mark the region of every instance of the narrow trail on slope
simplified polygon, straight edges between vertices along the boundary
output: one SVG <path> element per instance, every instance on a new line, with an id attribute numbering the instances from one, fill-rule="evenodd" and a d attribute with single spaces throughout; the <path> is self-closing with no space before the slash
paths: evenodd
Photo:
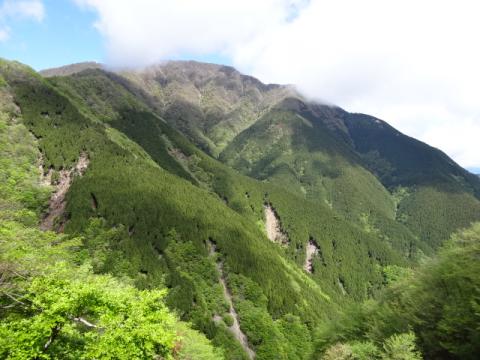
<path id="1" fill-rule="evenodd" d="M 69 170 L 59 170 L 59 180 L 53 185 L 55 189 L 51 196 L 49 203 L 49 208 L 46 214 L 40 224 L 40 229 L 45 231 L 54 229 L 57 221 L 61 218 L 65 211 L 66 204 L 65 197 L 71 185 L 74 175 L 83 176 L 89 164 L 89 160 L 86 154 L 82 152 L 75 166 Z M 41 172 L 41 183 L 45 185 L 50 185 L 53 172 L 51 168 L 45 176 L 43 169 L 43 165 L 40 166 Z M 60 223 L 58 229 L 61 233 L 64 224 Z"/>
<path id="2" fill-rule="evenodd" d="M 249 347 L 248 340 L 245 334 L 241 329 L 239 324 L 238 315 L 233 305 L 232 296 L 226 284 L 226 283 L 223 271 L 223 262 L 219 261 L 216 265 L 218 270 L 220 274 L 220 282 L 223 288 L 224 296 L 227 301 L 229 305 L 229 313 L 233 319 L 233 324 L 229 327 L 228 327 L 230 331 L 241 345 L 249 357 L 249 358 L 253 360 L 256 355 L 254 351 Z M 216 245 L 212 241 L 208 241 L 209 253 L 211 257 L 215 256 L 216 250 Z M 217 315 L 214 316 L 214 321 L 220 321 L 221 317 Z"/>

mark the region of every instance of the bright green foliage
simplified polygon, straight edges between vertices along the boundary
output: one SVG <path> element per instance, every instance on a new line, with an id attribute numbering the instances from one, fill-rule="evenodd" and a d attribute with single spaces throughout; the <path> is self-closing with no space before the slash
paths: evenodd
<path id="1" fill-rule="evenodd" d="M 479 314 L 480 292 L 479 274 L 480 266 L 478 259 L 480 252 L 480 224 L 476 224 L 470 228 L 455 234 L 434 259 L 428 261 L 412 272 L 405 272 L 403 279 L 398 279 L 383 293 L 378 302 L 369 302 L 347 310 L 343 316 L 319 329 L 317 335 L 317 351 L 322 352 L 334 343 L 367 339 L 384 348 L 386 359 L 416 359 L 420 357 L 413 349 L 415 342 L 426 358 L 475 359 L 479 351 L 480 332 L 478 326 L 480 322 Z"/>
<path id="2" fill-rule="evenodd" d="M 0 357 L 15 359 L 35 358 L 76 359 L 100 358 L 105 359 L 147 359 L 160 355 L 170 358 L 177 348 L 182 355 L 175 358 L 186 359 L 197 346 L 202 351 L 204 359 L 219 359 L 219 352 L 214 352 L 206 338 L 178 323 L 163 303 L 165 291 L 140 291 L 107 275 L 94 275 L 88 264 L 81 266 L 73 265 L 84 256 L 79 251 L 81 240 L 62 237 L 50 232 L 41 232 L 14 222 L 4 222 L 0 227 L 0 267 L 2 271 L 2 282 L 0 286 Z M 184 331 L 178 336 L 176 330 L 180 326 Z"/>
<path id="3" fill-rule="evenodd" d="M 38 158 L 37 145 L 33 137 L 21 122 L 19 109 L 15 106 L 11 95 L 7 88 L 0 88 L 0 207 L 1 211 L 0 221 L 11 220 L 18 220 L 32 225 L 36 223 L 40 211 L 50 193 L 50 188 L 42 187 L 38 184 L 39 171 L 36 165 Z"/>
<path id="4" fill-rule="evenodd" d="M 308 359 L 311 357 L 313 350 L 310 334 L 299 318 L 288 314 L 276 321 L 276 325 L 280 328 L 280 331 L 284 334 L 286 341 L 284 345 L 287 360 L 288 359 Z"/>
<path id="5" fill-rule="evenodd" d="M 409 268 L 400 267 L 395 265 L 386 265 L 382 270 L 386 284 L 391 284 L 395 283 L 395 282 L 403 279 L 408 276 L 412 275 L 412 270 Z"/>
<path id="6" fill-rule="evenodd" d="M 47 275 L 35 277 L 25 289 L 20 301 L 28 305 L 21 308 L 21 312 L 26 312 L 28 317 L 24 318 L 14 314 L 6 317 L 0 327 L 2 356 L 14 359 L 31 358 L 66 358 L 77 359 L 81 358 L 124 359 L 138 359 L 151 358 L 157 355 L 170 356 L 176 337 L 174 326 L 174 318 L 167 310 L 162 300 L 165 293 L 158 291 L 139 291 L 129 286 L 122 285 L 108 276 L 91 275 L 87 269 L 79 268 L 73 273 L 69 268 L 63 269 L 61 264 L 56 264 L 57 269 Z"/>
<path id="7" fill-rule="evenodd" d="M 94 275 L 87 264 L 80 266 L 73 265 L 83 256 L 78 251 L 82 241 L 26 227 L 16 222 L 4 222 L 0 228 L 0 264 L 2 271 L 2 281 L 0 288 L 0 357 L 12 359 L 38 358 L 51 359 L 146 359 L 161 355 L 169 359 L 175 354 L 174 349 L 179 349 L 186 354 L 197 344 L 205 354 L 205 359 L 217 358 L 206 340 L 181 324 L 188 336 L 177 335 L 176 329 L 179 325 L 164 304 L 164 290 L 140 291 L 107 275 Z M 188 339 L 188 344 L 183 344 L 183 338 Z"/>
<path id="8" fill-rule="evenodd" d="M 480 330 L 478 326 L 480 322 L 480 279 L 478 275 L 480 271 L 480 224 L 477 223 L 471 228 L 453 235 L 452 239 L 440 252 L 437 260 L 422 268 L 406 298 L 407 314 L 411 314 L 412 318 L 413 328 L 418 336 L 421 347 L 426 355 L 430 357 L 449 355 L 461 359 L 473 359 L 480 351 Z"/>
<path id="9" fill-rule="evenodd" d="M 177 334 L 181 339 L 181 346 L 176 351 L 175 358 L 181 360 L 220 360 L 224 359 L 224 355 L 219 348 L 213 348 L 208 340 L 203 335 L 198 332 L 193 330 L 181 322 L 177 327 Z"/>
<path id="10" fill-rule="evenodd" d="M 386 339 L 383 345 L 384 353 L 382 356 L 382 359 L 387 360 L 421 360 L 422 358 L 418 351 L 416 349 L 415 340 L 415 336 L 412 332 L 408 332 L 410 333 L 392 335 L 390 338 Z"/>
<path id="11" fill-rule="evenodd" d="M 140 260 L 132 255 L 130 259 L 125 259 L 122 252 L 119 248 L 119 243 L 121 244 L 128 235 L 127 231 L 122 224 L 114 228 L 109 228 L 104 218 L 92 218 L 89 223 L 84 232 L 84 236 L 83 245 L 88 249 L 85 253 L 85 259 L 91 263 L 93 271 L 97 273 L 112 273 L 118 276 L 131 276 L 135 275 L 135 271 Z"/>
<path id="12" fill-rule="evenodd" d="M 373 342 L 369 341 L 356 341 L 348 344 L 352 352 L 353 358 L 357 360 L 370 360 L 379 359 L 381 354 L 380 350 Z"/>
<path id="13" fill-rule="evenodd" d="M 372 342 L 370 341 L 356 341 L 349 343 L 338 343 L 328 348 L 320 359 L 325 360 L 373 360 L 377 359 L 388 360 L 421 360 L 422 358 L 418 351 L 416 349 L 415 340 L 415 336 L 412 332 L 403 334 L 394 335 L 387 339 L 385 341 L 381 349 Z"/>

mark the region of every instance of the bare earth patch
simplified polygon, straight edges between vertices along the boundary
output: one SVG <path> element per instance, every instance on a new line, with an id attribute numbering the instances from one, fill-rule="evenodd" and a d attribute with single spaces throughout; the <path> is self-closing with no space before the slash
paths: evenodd
<path id="1" fill-rule="evenodd" d="M 308 273 L 312 273 L 313 271 L 313 263 L 312 265 L 313 258 L 318 252 L 318 248 L 314 241 L 311 238 L 307 244 L 306 251 L 306 257 L 304 266 L 304 270 L 308 272 Z"/>
<path id="2" fill-rule="evenodd" d="M 279 219 L 275 211 L 270 204 L 264 205 L 265 219 L 265 223 L 267 236 L 271 241 L 285 246 L 288 245 L 289 241 L 287 234 L 282 230 L 281 224 Z"/>
<path id="3" fill-rule="evenodd" d="M 61 218 L 64 213 L 66 205 L 65 198 L 75 175 L 83 176 L 89 164 L 89 160 L 86 154 L 82 152 L 76 164 L 72 169 L 59 171 L 59 176 L 58 180 L 54 185 L 54 191 L 51 196 L 49 204 L 49 208 L 46 214 L 40 224 L 40 229 L 45 231 L 54 229 L 57 221 Z M 41 183 L 45 185 L 50 185 L 53 172 L 51 168 L 46 175 L 44 172 L 43 166 L 40 167 L 42 176 Z M 64 224 L 59 224 L 59 225 L 57 230 L 61 232 Z"/>

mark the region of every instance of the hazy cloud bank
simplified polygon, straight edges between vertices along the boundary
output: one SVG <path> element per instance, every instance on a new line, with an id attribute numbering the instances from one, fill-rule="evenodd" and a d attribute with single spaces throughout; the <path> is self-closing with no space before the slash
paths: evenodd
<path id="1" fill-rule="evenodd" d="M 480 82 L 480 50 L 477 45 L 480 23 L 477 19 L 480 9 L 476 1 L 462 0 L 399 0 L 395 1 L 375 0 L 260 0 L 227 1 L 217 0 L 135 0 L 74 0 L 82 6 L 98 12 L 98 20 L 95 25 L 104 38 L 109 56 L 109 62 L 114 65 L 143 65 L 179 56 L 197 56 L 216 54 L 228 57 L 236 67 L 267 82 L 294 83 L 309 96 L 337 104 L 351 111 L 365 112 L 382 118 L 406 133 L 441 148 L 463 165 L 469 167 L 480 167 L 480 102 L 476 99 Z"/>

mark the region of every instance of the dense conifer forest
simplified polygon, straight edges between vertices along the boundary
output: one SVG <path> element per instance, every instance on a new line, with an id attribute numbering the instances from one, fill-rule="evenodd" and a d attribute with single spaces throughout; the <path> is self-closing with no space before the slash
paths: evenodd
<path id="1" fill-rule="evenodd" d="M 476 359 L 480 349 L 480 179 L 464 170 L 439 150 L 406 136 L 379 119 L 306 100 L 290 86 L 266 85 L 227 66 L 188 62 L 172 62 L 142 70 L 111 72 L 89 63 L 39 74 L 21 63 L 0 61 L 0 359 Z"/>

